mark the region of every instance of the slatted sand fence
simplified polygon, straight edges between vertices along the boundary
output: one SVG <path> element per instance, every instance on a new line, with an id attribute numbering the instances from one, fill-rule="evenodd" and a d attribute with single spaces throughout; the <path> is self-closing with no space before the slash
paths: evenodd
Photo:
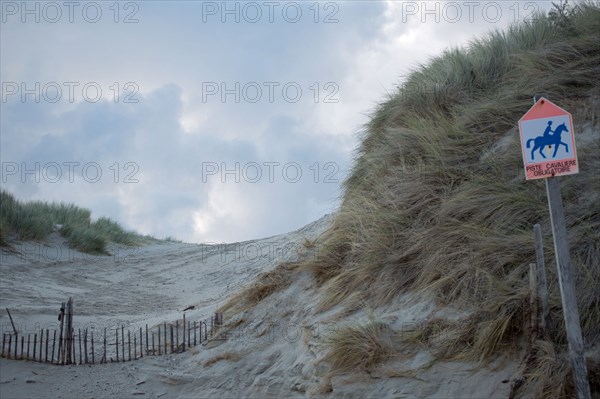
<path id="1" fill-rule="evenodd" d="M 152 326 L 127 327 L 123 325 L 98 329 L 92 328 L 74 328 L 72 298 L 67 303 L 63 303 L 59 317 L 60 327 L 53 329 L 41 328 L 35 333 L 20 334 L 16 329 L 11 333 L 2 333 L 1 357 L 9 359 L 31 361 L 56 365 L 88 365 L 132 361 L 145 357 L 181 353 L 192 347 L 203 344 L 216 334 L 223 322 L 222 313 L 216 313 L 209 318 L 191 321 L 184 312 L 182 318 L 173 322 L 166 321 Z"/>

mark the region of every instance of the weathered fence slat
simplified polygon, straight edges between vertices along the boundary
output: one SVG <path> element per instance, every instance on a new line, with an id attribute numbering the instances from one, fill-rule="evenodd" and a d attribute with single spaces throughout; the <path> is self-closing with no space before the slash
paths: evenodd
<path id="1" fill-rule="evenodd" d="M 141 326 L 140 328 L 140 358 L 144 357 L 143 356 L 143 331 Z M 147 339 L 148 339 L 147 334 L 146 333 L 146 349 L 148 345 Z"/>
<path id="2" fill-rule="evenodd" d="M 137 338 L 135 333 L 134 336 L 134 360 L 137 359 Z"/>
<path id="3" fill-rule="evenodd" d="M 20 358 L 21 360 L 25 357 L 23 357 L 24 351 L 24 344 L 25 338 L 23 334 L 21 337 L 21 354 Z"/>
<path id="4" fill-rule="evenodd" d="M 27 337 L 27 352 L 26 359 L 29 360 L 30 358 L 30 334 L 28 334 Z M 34 353 L 35 355 L 35 350 Z"/>
<path id="5" fill-rule="evenodd" d="M 5 355 L 6 339 L 6 333 L 3 333 L 2 350 L 2 357 L 6 356 Z"/>
<path id="6" fill-rule="evenodd" d="M 170 339 L 171 339 L 170 343 L 171 349 L 171 353 L 174 353 L 174 331 L 172 323 L 170 326 Z M 15 351 L 15 357 L 16 355 L 16 349 Z"/>
<path id="7" fill-rule="evenodd" d="M 95 363 L 94 344 L 94 338 L 93 331 L 91 331 L 91 349 L 92 365 Z"/>
<path id="8" fill-rule="evenodd" d="M 118 328 L 115 328 L 115 339 L 116 357 L 116 361 L 119 362 L 119 351 L 118 332 Z"/>
<path id="9" fill-rule="evenodd" d="M 148 326 L 147 324 L 145 325 L 146 329 L 146 353 L 148 353 L 149 345 L 149 340 L 148 342 L 149 336 Z"/>
<path id="10" fill-rule="evenodd" d="M 86 328 L 84 332 L 84 354 L 85 364 L 88 364 L 88 349 L 87 345 L 88 339 L 87 340 L 88 334 L 88 329 Z"/>
<path id="11" fill-rule="evenodd" d="M 107 332 L 105 327 L 104 329 L 104 337 L 103 342 L 104 340 L 103 356 L 101 362 L 102 364 L 103 362 L 105 363 L 107 362 L 106 355 L 107 337 Z"/>
<path id="12" fill-rule="evenodd" d="M 46 329 L 46 337 L 45 354 L 45 362 L 48 363 L 48 356 L 49 338 L 49 329 Z"/>
<path id="13" fill-rule="evenodd" d="M 18 334 L 15 334 L 15 344 L 14 355 L 14 359 L 16 359 L 18 358 L 17 354 L 18 350 Z"/>
<path id="14" fill-rule="evenodd" d="M 43 358 L 42 357 L 43 339 L 43 329 L 41 329 L 40 332 L 40 339 L 39 356 L 39 362 L 42 362 Z M 35 343 L 34 345 L 34 353 L 35 351 Z"/>
<path id="15" fill-rule="evenodd" d="M 125 361 L 125 339 L 124 330 L 124 326 L 121 326 L 121 330 L 122 344 L 122 357 L 124 363 Z"/>
<path id="16" fill-rule="evenodd" d="M 52 352 L 52 355 L 50 363 L 53 364 L 54 362 L 54 356 L 55 352 L 56 340 L 57 331 L 55 328 L 53 338 Z"/>
<path id="17" fill-rule="evenodd" d="M 152 355 L 156 355 L 155 350 L 155 335 L 152 331 Z"/>
<path id="18" fill-rule="evenodd" d="M 130 332 L 128 329 L 128 349 L 129 361 L 131 361 L 131 339 Z"/>
<path id="19" fill-rule="evenodd" d="M 165 321 L 163 325 L 164 339 L 164 353 L 167 354 L 167 328 L 166 323 Z"/>
<path id="20" fill-rule="evenodd" d="M 194 346 L 198 345 L 197 344 L 197 340 L 196 325 L 196 321 L 193 322 L 194 334 Z"/>
<path id="21" fill-rule="evenodd" d="M 81 340 L 82 336 L 81 333 L 81 329 L 78 329 L 78 333 L 79 349 L 79 364 L 82 364 L 82 344 Z"/>
<path id="22" fill-rule="evenodd" d="M 9 335 L 8 350 L 8 356 L 7 356 L 10 360 L 11 354 L 12 337 L 12 335 Z"/>
<path id="23" fill-rule="evenodd" d="M 161 340 L 160 325 L 158 325 L 158 355 L 161 355 Z"/>
<path id="24" fill-rule="evenodd" d="M 183 350 L 185 350 L 185 345 L 186 337 L 185 330 L 186 326 L 185 319 L 185 312 L 183 315 L 183 322 L 182 327 L 183 331 L 182 344 Z"/>

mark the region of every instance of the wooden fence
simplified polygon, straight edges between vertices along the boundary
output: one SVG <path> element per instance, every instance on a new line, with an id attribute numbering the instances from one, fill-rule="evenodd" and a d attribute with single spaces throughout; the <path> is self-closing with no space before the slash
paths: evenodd
<path id="1" fill-rule="evenodd" d="M 137 330 L 126 329 L 122 326 L 111 329 L 104 328 L 100 336 L 87 328 L 83 330 L 73 328 L 72 298 L 68 302 L 63 304 L 59 318 L 61 322 L 59 329 L 40 329 L 38 333 L 19 334 L 16 330 L 12 333 L 3 333 L 1 356 L 9 359 L 26 360 L 57 365 L 96 364 L 137 360 L 146 356 L 153 356 L 180 353 L 191 347 L 202 344 L 215 334 L 223 322 L 222 313 L 216 313 L 208 319 L 188 321 L 184 312 L 182 323 L 179 319 L 173 323 L 164 322 L 149 328 L 147 324 Z"/>

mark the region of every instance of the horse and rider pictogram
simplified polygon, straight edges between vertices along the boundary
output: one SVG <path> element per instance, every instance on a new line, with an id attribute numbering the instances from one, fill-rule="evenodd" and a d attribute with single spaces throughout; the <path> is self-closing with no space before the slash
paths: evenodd
<path id="1" fill-rule="evenodd" d="M 556 157 L 558 151 L 560 146 L 563 145 L 567 153 L 569 153 L 568 144 L 561 141 L 561 136 L 563 132 L 569 132 L 569 131 L 564 122 L 557 127 L 553 132 L 551 128 L 553 123 L 552 119 L 548 123 L 543 135 L 532 138 L 527 140 L 526 148 L 530 148 L 531 142 L 534 142 L 534 146 L 531 152 L 531 158 L 533 162 L 535 151 L 539 149 L 539 153 L 543 158 L 547 158 L 543 151 L 546 146 L 548 146 L 550 150 L 554 144 L 554 151 L 552 158 Z"/>

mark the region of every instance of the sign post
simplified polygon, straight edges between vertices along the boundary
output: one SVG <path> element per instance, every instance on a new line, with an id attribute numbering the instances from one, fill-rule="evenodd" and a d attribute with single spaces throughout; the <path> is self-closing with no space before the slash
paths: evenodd
<path id="1" fill-rule="evenodd" d="M 551 221 L 563 311 L 576 392 L 578 399 L 590 399 L 591 395 L 587 372 L 580 322 L 568 245 L 565 218 L 559 183 L 556 176 L 579 173 L 573 131 L 571 114 L 542 97 L 535 104 L 519 121 L 519 125 L 526 179 L 545 178 L 547 195 Z M 543 150 L 552 150 L 547 152 L 547 156 Z"/>

